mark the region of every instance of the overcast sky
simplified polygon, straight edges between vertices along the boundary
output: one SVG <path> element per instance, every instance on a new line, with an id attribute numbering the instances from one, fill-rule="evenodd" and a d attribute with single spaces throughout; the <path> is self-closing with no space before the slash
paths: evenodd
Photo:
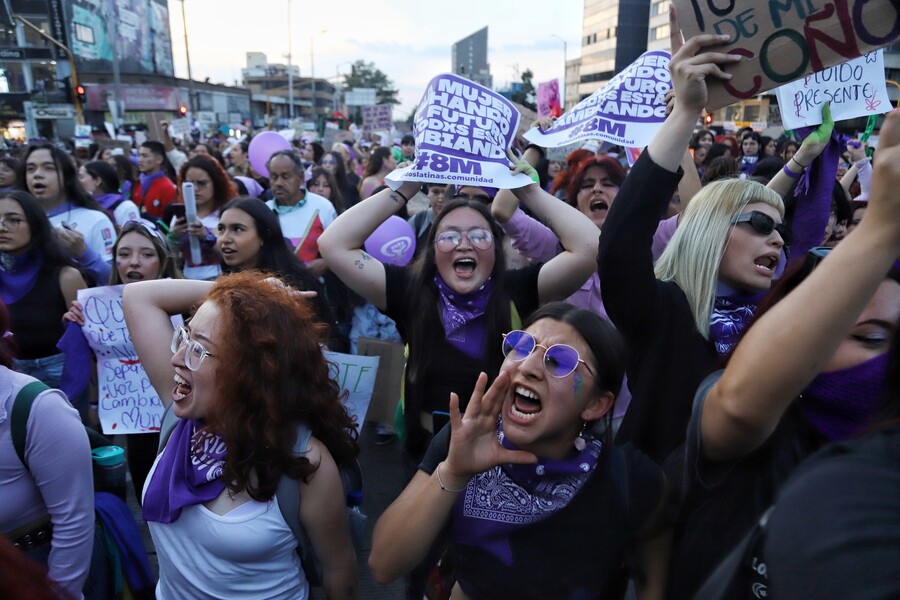
<path id="1" fill-rule="evenodd" d="M 349 71 L 349 63 L 361 59 L 372 62 L 390 78 L 399 92 L 400 105 L 393 118 L 404 118 L 414 109 L 428 81 L 435 75 L 451 70 L 451 44 L 488 25 L 489 61 L 495 87 L 518 79 L 516 73 L 531 68 L 537 82 L 564 77 L 563 44 L 554 34 L 567 41 L 567 58 L 580 56 L 583 6 L 582 0 L 560 0 L 542 3 L 506 0 L 395 1 L 375 0 L 313 3 L 293 0 L 291 6 L 293 64 L 298 65 L 304 78 L 310 74 L 310 39 L 313 34 L 315 76 L 335 81 L 336 73 Z M 193 78 L 229 84 L 239 83 L 248 51 L 264 52 L 271 63 L 285 63 L 288 50 L 288 0 L 185 0 Z M 169 5 L 175 72 L 178 77 L 187 77 L 181 1 L 170 0 Z"/>

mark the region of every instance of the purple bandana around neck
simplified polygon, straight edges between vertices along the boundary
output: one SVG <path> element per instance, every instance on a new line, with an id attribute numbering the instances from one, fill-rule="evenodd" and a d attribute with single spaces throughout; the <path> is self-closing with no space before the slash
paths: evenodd
<path id="1" fill-rule="evenodd" d="M 160 170 L 156 172 L 148 175 L 141 173 L 139 176 L 142 197 L 146 195 L 150 187 L 154 181 L 161 178 L 165 176 L 164 172 Z"/>
<path id="2" fill-rule="evenodd" d="M 119 193 L 109 193 L 98 196 L 96 196 L 95 199 L 100 205 L 104 210 L 109 211 L 115 203 L 123 199 L 123 196 Z"/>
<path id="3" fill-rule="evenodd" d="M 733 348 L 748 325 L 760 300 L 764 297 L 765 291 L 750 294 L 737 292 L 726 285 L 720 282 L 718 286 L 716 297 L 710 320 L 710 336 L 715 345 L 718 355 L 725 355 Z"/>
<path id="4" fill-rule="evenodd" d="M 438 290 L 446 338 L 450 344 L 471 358 L 483 358 L 485 323 L 483 317 L 494 287 L 491 277 L 477 290 L 468 294 L 461 294 L 453 290 L 443 281 L 440 274 L 436 274 L 434 280 Z"/>
<path id="5" fill-rule="evenodd" d="M 77 207 L 70 201 L 66 201 L 53 208 L 46 211 L 45 212 L 48 218 L 59 215 L 66 212 L 70 211 Z"/>
<path id="6" fill-rule="evenodd" d="M 33 288 L 42 265 L 42 253 L 36 249 L 21 255 L 13 255 L 5 253 L 0 253 L 0 294 L 4 303 L 8 305 L 19 301 Z"/>
<path id="7" fill-rule="evenodd" d="M 543 520 L 567 506 L 590 478 L 597 465 L 602 449 L 602 442 L 592 437 L 583 450 L 575 452 L 563 460 L 540 458 L 538 463 L 526 465 L 503 465 L 492 468 L 473 477 L 455 503 L 453 524 L 454 542 L 484 548 L 508 566 L 513 559 L 509 541 L 510 535 L 517 530 Z M 505 437 L 502 430 L 502 422 L 498 418 L 498 439 L 505 448 L 516 449 Z"/>
<path id="8" fill-rule="evenodd" d="M 171 523 L 178 519 L 183 508 L 215 499 L 227 487 L 221 478 L 227 450 L 220 436 L 202 431 L 200 422 L 194 420 L 183 419 L 176 424 L 157 464 L 144 496 L 143 517 L 148 522 Z"/>
<path id="9" fill-rule="evenodd" d="M 805 389 L 800 400 L 800 405 L 808 421 L 821 433 L 833 442 L 850 438 L 859 433 L 872 423 L 880 406 L 882 388 L 887 371 L 888 355 L 884 353 L 848 369 L 820 373 Z"/>

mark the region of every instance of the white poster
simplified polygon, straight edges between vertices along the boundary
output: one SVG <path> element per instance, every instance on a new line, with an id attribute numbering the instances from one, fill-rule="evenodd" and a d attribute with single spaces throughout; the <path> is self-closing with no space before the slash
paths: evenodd
<path id="1" fill-rule="evenodd" d="M 361 434 L 374 388 L 380 358 L 376 356 L 367 356 L 353 355 L 327 351 L 322 352 L 329 365 L 329 374 L 338 384 L 342 392 L 348 392 L 343 402 L 349 413 L 354 418 Z"/>

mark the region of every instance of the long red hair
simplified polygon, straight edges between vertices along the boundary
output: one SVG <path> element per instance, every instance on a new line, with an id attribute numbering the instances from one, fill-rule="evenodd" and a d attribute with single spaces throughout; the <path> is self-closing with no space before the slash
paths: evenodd
<path id="1" fill-rule="evenodd" d="M 306 481 L 318 467 L 292 453 L 298 424 L 305 423 L 329 451 L 338 465 L 356 457 L 359 451 L 355 424 L 341 402 L 339 387 L 329 375 L 329 366 L 323 355 L 321 345 L 327 340 L 328 326 L 316 322 L 312 305 L 292 289 L 267 280 L 267 275 L 255 270 L 220 276 L 205 300 L 215 304 L 219 312 L 219 338 L 217 342 L 217 390 L 216 401 L 207 423 L 210 429 L 223 436 L 228 452 L 224 467 L 224 479 L 235 492 L 245 488 L 255 500 L 263 501 L 272 498 L 282 473 Z M 251 471 L 255 473 L 256 483 L 250 478 Z"/>

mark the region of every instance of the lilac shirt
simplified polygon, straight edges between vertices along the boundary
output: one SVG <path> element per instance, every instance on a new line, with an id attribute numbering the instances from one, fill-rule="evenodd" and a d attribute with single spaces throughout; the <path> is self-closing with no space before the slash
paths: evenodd
<path id="1" fill-rule="evenodd" d="M 57 390 L 46 391 L 36 397 L 28 419 L 25 455 L 31 470 L 26 470 L 17 457 L 11 438 L 11 412 L 14 399 L 20 389 L 35 379 L 0 366 L 0 530 L 8 532 L 35 521 L 49 514 L 53 524 L 52 546 L 49 556 L 49 575 L 74 597 L 79 598 L 89 570 L 93 546 L 94 504 L 91 454 L 88 440 L 77 411 L 69 403 L 63 393 Z"/>
<path id="2" fill-rule="evenodd" d="M 563 250 L 558 238 L 551 229 L 524 213 L 521 209 L 517 209 L 508 222 L 499 224 L 511 241 L 514 249 L 533 262 L 547 262 Z M 589 310 L 598 314 L 609 320 L 602 301 L 599 276 L 595 271 L 576 292 L 565 300 L 576 307 Z M 660 222 L 653 238 L 652 252 L 654 261 L 660 256 L 671 239 L 677 227 L 678 215 Z M 617 397 L 614 412 L 615 419 L 624 416 L 631 398 L 626 382 Z"/>

